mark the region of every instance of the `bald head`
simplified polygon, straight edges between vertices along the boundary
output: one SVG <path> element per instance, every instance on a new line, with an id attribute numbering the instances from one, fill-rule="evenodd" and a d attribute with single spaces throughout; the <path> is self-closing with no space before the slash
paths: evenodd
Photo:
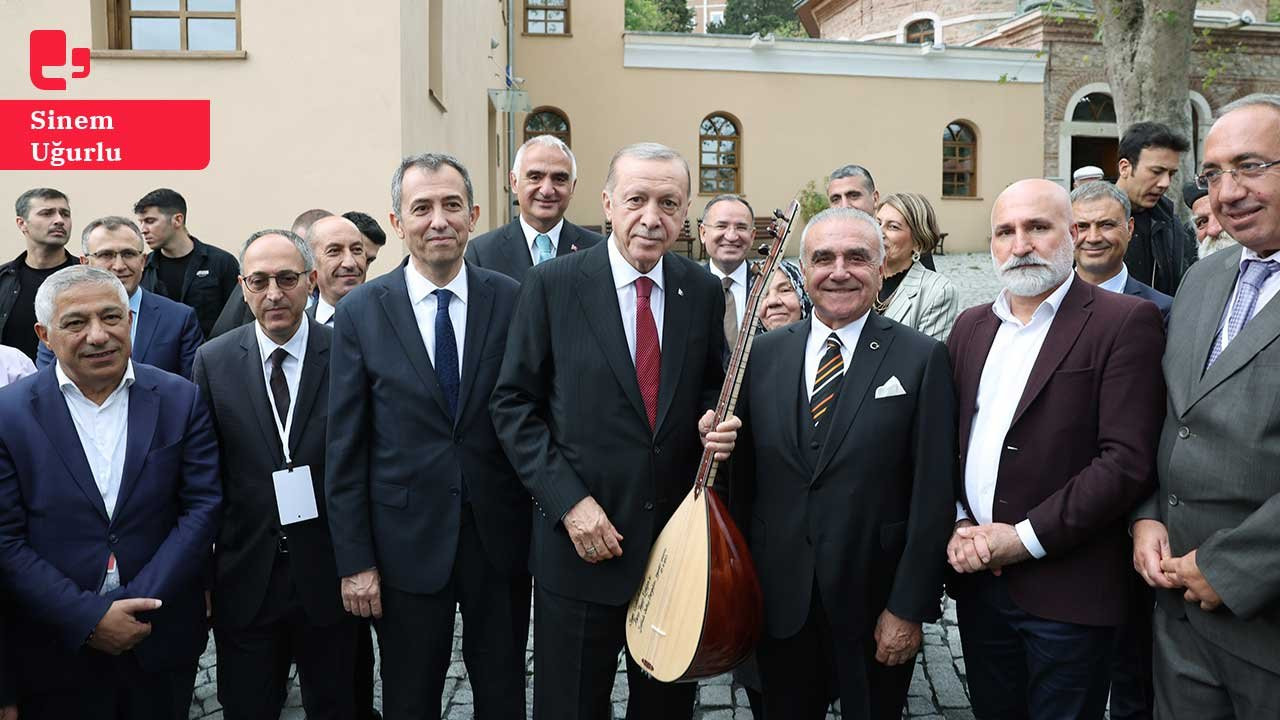
<path id="1" fill-rule="evenodd" d="M 997 214 L 1001 212 L 1004 204 L 1013 205 L 1037 204 L 1043 212 L 1059 212 L 1065 223 L 1069 225 L 1071 217 L 1071 201 L 1069 193 L 1057 183 L 1039 178 L 1031 178 L 1014 182 L 998 195 L 992 208 L 991 219 L 994 234 Z"/>
<path id="2" fill-rule="evenodd" d="M 343 216 L 331 215 L 316 220 L 307 232 L 306 239 L 316 258 L 318 274 L 317 282 L 321 297 L 329 305 L 336 306 L 339 300 L 356 287 L 364 282 L 367 268 L 363 237 L 355 224 Z"/>
<path id="3" fill-rule="evenodd" d="M 1074 240 L 1077 231 L 1073 223 L 1070 197 L 1065 189 L 1053 182 L 1041 179 L 1027 179 L 1013 183 L 996 198 L 991 215 L 991 252 L 994 266 L 1002 281 L 1012 294 L 1025 297 L 1037 297 L 1051 293 L 1071 273 Z"/>

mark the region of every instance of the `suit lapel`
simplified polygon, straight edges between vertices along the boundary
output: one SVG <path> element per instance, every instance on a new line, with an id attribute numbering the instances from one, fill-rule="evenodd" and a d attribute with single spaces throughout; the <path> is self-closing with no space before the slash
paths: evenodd
<path id="1" fill-rule="evenodd" d="M 662 348 L 659 390 L 655 427 L 655 432 L 662 427 L 678 386 L 687 349 L 691 318 L 688 298 L 683 292 L 682 284 L 685 279 L 685 268 L 668 255 L 664 263 L 664 317 L 662 330 Z"/>
<path id="2" fill-rule="evenodd" d="M 33 416 L 37 421 L 70 475 L 105 522 L 109 521 L 102 497 L 94 479 L 69 410 L 58 384 L 54 368 L 51 366 L 42 371 L 44 375 L 35 387 L 32 394 Z"/>
<path id="3" fill-rule="evenodd" d="M 1013 427 L 1042 390 L 1077 340 L 1091 314 L 1088 307 L 1092 302 L 1094 287 L 1078 279 L 1073 279 L 1071 286 L 1054 316 L 1046 337 L 1038 354 L 1011 423 Z"/>
<path id="4" fill-rule="evenodd" d="M 274 409 L 264 376 L 263 364 L 255 330 L 255 323 L 240 327 L 237 332 L 241 333 L 240 342 L 242 371 L 248 385 L 248 401 L 256 417 L 264 444 L 271 456 L 273 464 L 277 467 L 283 466 L 283 452 L 278 439 L 279 435 L 273 416 Z"/>
<path id="5" fill-rule="evenodd" d="M 156 307 L 152 297 L 145 290 L 139 289 L 141 293 L 139 316 L 137 320 L 136 332 L 132 345 L 131 355 L 136 361 L 149 364 L 148 351 L 152 342 L 159 319 L 159 311 Z"/>
<path id="6" fill-rule="evenodd" d="M 804 370 L 805 352 L 810 321 L 806 320 L 786 326 L 787 337 L 777 365 L 777 378 L 769 378 L 765 382 L 772 386 L 771 396 L 775 399 L 773 417 L 780 418 L 785 447 L 800 449 L 800 443 L 797 424 L 794 420 L 798 408 L 807 404 L 807 389 L 805 385 Z M 810 454 L 799 451 L 798 455 L 807 466 Z"/>
<path id="7" fill-rule="evenodd" d="M 319 323 L 315 323 L 309 330 L 308 339 L 293 415 L 293 421 L 289 436 L 290 452 L 294 455 L 304 428 L 311 419 L 318 395 L 322 390 L 327 392 L 327 384 L 322 383 L 327 370 L 329 345 L 320 336 Z M 309 317 L 305 322 L 314 323 Z M 262 372 L 257 372 L 258 377 L 262 378 Z"/>
<path id="8" fill-rule="evenodd" d="M 455 423 L 459 422 L 466 411 L 485 344 L 493 309 L 495 293 L 487 280 L 480 279 L 470 265 L 466 265 L 464 271 L 468 273 L 468 294 L 464 345 L 458 404 L 459 411 Z M 487 403 L 488 397 L 483 397 L 482 404 Z"/>
<path id="9" fill-rule="evenodd" d="M 824 442 L 812 477 L 817 478 L 825 469 L 850 428 L 870 389 L 877 372 L 893 340 L 890 322 L 868 310 L 868 315 L 840 387 L 828 434 Z"/>
<path id="10" fill-rule="evenodd" d="M 131 493 L 137 483 L 139 473 L 151 448 L 159 413 L 159 398 L 156 388 L 137 378 L 129 391 L 129 400 L 126 448 L 120 487 L 113 517 L 120 517 L 119 509 L 125 507 Z"/>
<path id="11" fill-rule="evenodd" d="M 1205 370 L 1202 379 L 1194 388 L 1187 409 L 1191 407 L 1215 387 L 1244 367 L 1264 348 L 1280 337 L 1280 301 L 1274 298 L 1251 319 L 1247 321 L 1238 334 L 1222 352 L 1214 364 Z M 1219 310 L 1220 315 L 1235 284 L 1233 277 L 1227 284 L 1226 298 Z"/>
<path id="12" fill-rule="evenodd" d="M 556 257 L 560 257 L 576 251 L 578 246 L 576 244 L 578 239 L 577 228 L 567 220 L 564 220 L 561 230 L 558 245 L 556 249 Z"/>
<path id="13" fill-rule="evenodd" d="M 1182 385 L 1171 383 L 1169 392 L 1175 395 L 1175 407 L 1184 413 L 1214 388 L 1248 361 L 1265 343 L 1253 345 L 1267 337 L 1274 338 L 1276 324 L 1258 329 L 1258 337 L 1251 339 L 1254 334 L 1249 329 L 1256 324 L 1267 326 L 1266 322 L 1256 322 L 1274 313 L 1275 307 L 1272 303 L 1248 323 L 1212 366 L 1204 368 L 1212 348 L 1217 340 L 1223 317 L 1235 288 L 1242 250 L 1226 254 L 1221 272 L 1217 272 L 1206 278 L 1194 338 L 1193 352 L 1190 357 L 1180 357 L 1179 361 L 1187 364 L 1185 387 L 1190 389 L 1183 397 Z"/>
<path id="14" fill-rule="evenodd" d="M 900 283 L 893 300 L 900 298 L 905 301 L 913 300 L 920 292 L 922 273 L 914 263 Z M 890 319 L 901 323 L 910 309 L 914 306 L 914 302 L 894 302 L 886 309 L 886 316 Z"/>
<path id="15" fill-rule="evenodd" d="M 398 270 L 392 271 L 387 277 L 387 283 L 378 289 L 378 298 L 393 331 L 397 337 L 410 363 L 419 376 L 428 392 L 434 399 L 447 417 L 450 411 L 439 385 L 428 355 L 410 300 L 403 270 L 409 261 L 407 257 Z"/>
<path id="16" fill-rule="evenodd" d="M 518 217 L 504 228 L 505 240 L 503 250 L 504 261 L 508 266 L 509 275 L 518 279 L 522 279 L 527 271 L 533 267 L 530 250 Z"/>
<path id="17" fill-rule="evenodd" d="M 600 243 L 587 251 L 590 255 L 583 264 L 577 293 L 585 316 L 609 367 L 641 420 L 647 425 L 647 416 L 639 390 L 635 366 L 629 350 L 624 330 L 615 286 L 609 263 L 607 243 Z M 665 360 L 662 368 L 665 374 Z"/>

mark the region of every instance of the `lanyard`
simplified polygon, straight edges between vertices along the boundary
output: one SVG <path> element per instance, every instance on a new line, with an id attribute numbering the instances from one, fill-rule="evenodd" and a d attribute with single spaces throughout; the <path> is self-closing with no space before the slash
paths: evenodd
<path id="1" fill-rule="evenodd" d="M 282 425 L 274 404 L 274 397 L 272 397 L 270 412 L 280 438 L 284 460 L 287 468 L 292 472 L 293 466 L 289 445 L 289 439 L 297 405 L 296 399 L 291 397 L 286 422 Z M 288 388 L 288 380 L 286 375 L 286 388 Z M 283 362 L 280 369 L 283 375 Z M 268 379 L 268 388 L 270 388 L 270 380 Z"/>

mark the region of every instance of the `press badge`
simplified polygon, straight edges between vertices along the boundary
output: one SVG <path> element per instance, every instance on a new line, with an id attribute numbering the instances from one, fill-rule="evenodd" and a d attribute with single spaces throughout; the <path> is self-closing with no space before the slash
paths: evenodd
<path id="1" fill-rule="evenodd" d="M 281 526 L 318 518 L 317 504 L 309 466 L 299 466 L 294 468 L 276 471 L 272 474 L 280 522 Z"/>

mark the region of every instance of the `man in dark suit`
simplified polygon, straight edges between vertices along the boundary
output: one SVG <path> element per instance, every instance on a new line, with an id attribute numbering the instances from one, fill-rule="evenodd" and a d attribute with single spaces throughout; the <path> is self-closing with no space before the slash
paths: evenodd
<path id="1" fill-rule="evenodd" d="M 463 652 L 479 718 L 522 717 L 525 711 L 524 665 L 529 616 L 530 582 L 526 564 L 531 504 L 499 444 L 487 405 L 504 353 L 518 286 L 508 277 L 464 263 L 463 249 L 479 215 L 469 175 L 457 159 L 437 153 L 405 157 L 394 176 L 392 226 L 411 254 L 400 268 L 351 291 L 337 308 L 330 396 L 327 499 L 344 604 L 351 613 L 377 618 L 383 685 L 383 713 L 387 719 L 440 717 L 442 693 L 451 656 L 456 608 L 460 607 L 465 626 Z"/>
<path id="2" fill-rule="evenodd" d="M 0 391 L 0 580 L 14 602 L 16 616 L 9 640 L 13 656 L 21 659 L 19 709 L 23 719 L 172 719 L 188 712 L 198 659 L 208 640 L 202 580 L 216 528 L 221 495 L 216 440 L 210 418 L 196 387 L 185 379 L 130 360 L 128 297 L 121 282 L 105 270 L 79 266 L 61 270 L 45 281 L 36 297 L 38 335 L 52 348 L 59 362 Z"/>
<path id="3" fill-rule="evenodd" d="M 325 460 L 331 330 L 304 316 L 304 306 L 316 273 L 309 245 L 289 231 L 264 230 L 251 235 L 240 254 L 241 282 L 257 320 L 202 346 L 195 363 L 195 379 L 210 407 L 219 440 L 225 509 L 216 546 L 213 592 L 213 624 L 218 654 L 218 697 L 227 720 L 276 717 L 286 693 L 290 659 L 297 662 L 304 707 L 309 718 L 351 719 L 355 712 L 353 695 L 355 623 L 343 610 L 324 503 Z"/>
<path id="4" fill-rule="evenodd" d="M 509 178 L 512 190 L 519 202 L 519 216 L 507 225 L 479 236 L 467 245 L 466 260 L 473 265 L 497 271 L 522 283 L 528 270 L 541 262 L 594 246 L 602 240 L 602 236 L 577 226 L 563 218 L 576 188 L 577 172 L 576 160 L 568 146 L 554 136 L 542 135 L 527 140 L 517 152 Z"/>
<path id="5" fill-rule="evenodd" d="M 1140 509 L 1133 527 L 1135 566 L 1157 593 L 1155 617 L 1155 703 L 1158 717 L 1255 718 L 1280 716 L 1280 566 L 1275 559 L 1280 533 L 1280 342 L 1280 166 L 1272 165 L 1280 155 L 1280 95 L 1252 95 L 1225 106 L 1206 139 L 1201 186 L 1208 189 L 1212 212 L 1242 247 L 1218 251 L 1190 268 L 1175 302 L 1163 366 L 1169 399 L 1157 457 L 1159 489 Z"/>
<path id="6" fill-rule="evenodd" d="M 869 311 L 878 292 L 884 240 L 875 219 L 859 210 L 838 208 L 818 213 L 805 228 L 801 248 L 806 287 L 814 303 L 813 317 L 757 338 L 739 406 L 746 434 L 734 456 L 733 505 L 749 508 L 748 530 L 765 600 L 766 634 L 757 650 L 767 716 L 822 719 L 831 700 L 838 695 L 844 717 L 900 720 L 922 636 L 921 623 L 938 619 L 945 563 L 943 556 L 954 511 L 955 399 L 947 348 L 933 339 Z"/>
<path id="7" fill-rule="evenodd" d="M 145 261 L 143 238 L 136 224 L 128 218 L 109 216 L 93 220 L 82 232 L 83 263 L 110 272 L 120 279 L 128 294 L 132 316 L 131 335 L 132 359 L 190 379 L 195 353 L 203 340 L 194 309 L 139 287 Z M 42 368 L 55 362 L 54 354 L 47 345 L 40 344 L 36 361 L 37 367 Z"/>
<path id="8" fill-rule="evenodd" d="M 652 543 L 691 486 L 702 452 L 700 433 L 709 447 L 728 456 L 740 422 L 732 417 L 712 433 L 713 409 L 723 380 L 723 289 L 696 263 L 670 252 L 687 214 L 690 180 L 687 164 L 675 150 L 649 142 L 621 149 L 613 157 L 603 193 L 603 207 L 615 230 L 607 242 L 528 272 L 511 328 L 508 351 L 492 401 L 494 421 L 507 454 L 539 508 L 533 519 L 532 569 L 536 577 L 534 706 L 539 718 L 607 718 L 618 655 L 625 641 L 625 607 L 640 584 Z M 695 684 L 662 685 L 643 674 L 628 655 L 628 718 L 689 718 Z"/>
<path id="9" fill-rule="evenodd" d="M 745 322 L 746 301 L 750 291 L 753 278 L 747 258 L 755 254 L 754 240 L 755 230 L 753 211 L 745 199 L 735 194 L 722 194 L 712 198 L 705 207 L 699 227 L 699 236 L 708 256 L 707 268 L 723 287 L 725 310 L 723 323 L 727 349 L 731 352 L 744 325 L 750 328 L 750 322 Z"/>
<path id="10" fill-rule="evenodd" d="M 1073 221 L 1077 231 L 1074 256 L 1077 276 L 1088 283 L 1110 291 L 1135 296 L 1152 302 L 1157 305 L 1167 325 L 1173 298 L 1152 288 L 1129 274 L 1124 258 L 1133 232 L 1134 224 L 1127 195 L 1110 183 L 1088 183 L 1076 188 L 1071 194 Z"/>
<path id="11" fill-rule="evenodd" d="M 314 223 L 305 236 L 307 242 L 315 258 L 317 274 L 315 302 L 307 309 L 307 313 L 319 323 L 332 326 L 336 306 L 351 290 L 365 282 L 367 267 L 364 238 L 354 223 L 346 218 L 334 215 L 323 218 Z"/>
<path id="12" fill-rule="evenodd" d="M 992 211 L 992 257 L 1004 289 L 994 302 L 962 312 L 949 339 L 959 401 L 959 455 L 962 471 L 956 527 L 948 547 L 948 561 L 961 576 L 952 582 L 975 715 L 981 717 L 1102 718 L 1107 700 L 1108 662 L 1115 627 L 1124 621 L 1130 587 L 1125 514 L 1151 491 L 1155 441 L 1161 416 L 1164 383 L 1153 369 L 1163 349 L 1162 321 L 1155 305 L 1131 296 L 1107 292 L 1073 278 L 1071 258 L 1076 231 L 1066 190 L 1051 182 L 1037 179 L 1015 182 L 998 197 Z"/>

